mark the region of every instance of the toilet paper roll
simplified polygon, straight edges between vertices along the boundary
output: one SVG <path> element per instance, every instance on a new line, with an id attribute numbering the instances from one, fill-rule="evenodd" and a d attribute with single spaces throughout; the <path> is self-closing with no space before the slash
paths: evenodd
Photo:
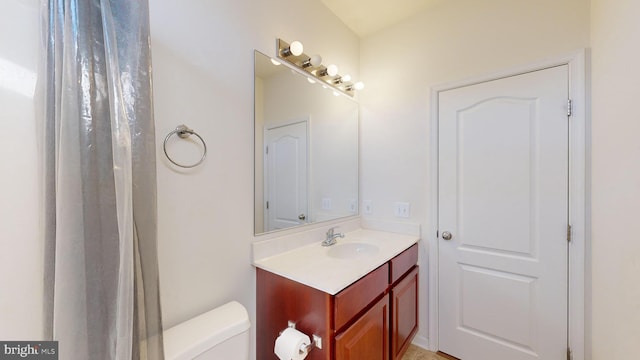
<path id="1" fill-rule="evenodd" d="M 301 360 L 306 358 L 308 352 L 304 350 L 301 354 L 300 350 L 305 349 L 307 345 L 311 344 L 310 337 L 294 328 L 286 328 L 275 341 L 274 351 L 280 360 Z"/>

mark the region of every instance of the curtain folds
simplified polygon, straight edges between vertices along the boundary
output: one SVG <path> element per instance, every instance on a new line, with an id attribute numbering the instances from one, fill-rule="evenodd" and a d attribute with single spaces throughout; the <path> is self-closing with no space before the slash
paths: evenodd
<path id="1" fill-rule="evenodd" d="M 46 53 L 44 139 L 46 219 L 45 224 L 45 287 L 48 336 L 59 341 L 60 359 L 163 359 L 163 351 L 156 234 L 156 187 L 155 134 L 152 103 L 148 0 L 43 0 Z"/>

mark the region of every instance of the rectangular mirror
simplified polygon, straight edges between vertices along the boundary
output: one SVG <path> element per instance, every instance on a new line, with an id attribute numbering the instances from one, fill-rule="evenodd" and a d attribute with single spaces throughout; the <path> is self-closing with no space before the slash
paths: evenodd
<path id="1" fill-rule="evenodd" d="M 359 145 L 358 104 L 351 98 L 322 85 L 316 78 L 313 84 L 306 75 L 256 50 L 254 67 L 255 75 L 255 180 L 254 233 L 259 234 L 302 225 L 358 215 L 358 151 Z"/>

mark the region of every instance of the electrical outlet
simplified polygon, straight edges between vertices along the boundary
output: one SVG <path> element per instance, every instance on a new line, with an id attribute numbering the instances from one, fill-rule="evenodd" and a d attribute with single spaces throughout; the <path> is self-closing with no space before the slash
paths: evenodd
<path id="1" fill-rule="evenodd" d="M 410 204 L 406 202 L 396 202 L 394 205 L 394 214 L 396 217 L 405 218 L 409 218 L 410 216 Z"/>
<path id="2" fill-rule="evenodd" d="M 371 215 L 373 212 L 372 205 L 372 201 L 370 200 L 364 200 L 363 203 L 363 210 L 364 214 L 369 215 Z"/>
<path id="3" fill-rule="evenodd" d="M 331 198 L 322 198 L 322 206 L 321 204 L 322 210 L 331 210 L 332 208 L 332 202 Z"/>

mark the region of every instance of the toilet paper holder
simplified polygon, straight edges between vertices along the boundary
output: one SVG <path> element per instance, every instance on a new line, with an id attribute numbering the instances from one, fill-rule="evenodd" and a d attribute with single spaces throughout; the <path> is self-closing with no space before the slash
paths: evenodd
<path id="1" fill-rule="evenodd" d="M 300 354 L 304 353 L 304 352 L 308 353 L 312 350 L 314 346 L 319 349 L 322 349 L 322 339 L 319 335 L 313 334 L 311 338 L 312 342 L 312 343 L 306 346 L 305 348 L 299 349 Z M 293 321 L 289 320 L 288 322 L 288 326 L 286 327 L 296 329 L 296 323 Z M 279 333 L 282 334 L 282 331 Z"/>

